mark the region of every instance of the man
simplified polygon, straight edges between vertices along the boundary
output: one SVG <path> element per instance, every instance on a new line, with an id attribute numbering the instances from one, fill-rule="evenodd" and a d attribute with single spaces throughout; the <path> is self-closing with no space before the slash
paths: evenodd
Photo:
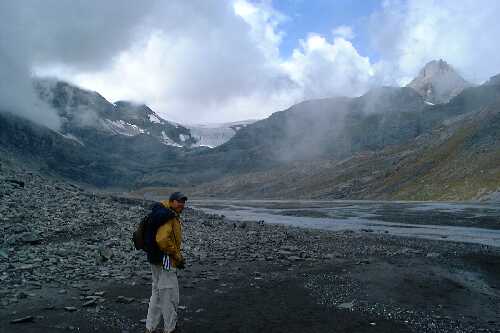
<path id="1" fill-rule="evenodd" d="M 182 229 L 182 223 L 180 216 L 184 208 L 187 197 L 180 192 L 174 192 L 170 196 L 168 201 L 163 201 L 154 205 L 152 209 L 151 224 L 146 233 L 146 244 L 148 248 L 148 260 L 151 264 L 152 274 L 152 293 L 149 304 L 146 322 L 146 332 L 154 332 L 159 324 L 162 317 L 164 321 L 164 333 L 170 333 L 175 331 L 177 320 L 177 309 L 179 301 L 179 292 L 177 276 L 177 269 L 184 269 L 184 259 L 181 253 Z"/>

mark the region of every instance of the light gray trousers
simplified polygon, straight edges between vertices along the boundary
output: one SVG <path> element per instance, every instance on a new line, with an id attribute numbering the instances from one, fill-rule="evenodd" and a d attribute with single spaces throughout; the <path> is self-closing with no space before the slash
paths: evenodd
<path id="1" fill-rule="evenodd" d="M 146 328 L 150 331 L 155 330 L 159 324 L 163 315 L 164 325 L 164 332 L 169 333 L 174 330 L 177 322 L 177 312 L 179 301 L 179 290 L 176 269 L 165 270 L 159 265 L 151 265 L 152 273 L 152 294 L 149 303 L 148 312 L 146 322 Z"/>

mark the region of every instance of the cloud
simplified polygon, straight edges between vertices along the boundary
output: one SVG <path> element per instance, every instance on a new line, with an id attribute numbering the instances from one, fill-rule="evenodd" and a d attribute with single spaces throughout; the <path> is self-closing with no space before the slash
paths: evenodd
<path id="1" fill-rule="evenodd" d="M 123 99 L 146 103 L 167 119 L 183 123 L 228 121 L 263 117 L 306 99 L 344 95 L 357 97 L 372 86 L 403 84 L 415 76 L 427 61 L 442 58 L 460 70 L 468 80 L 481 81 L 500 71 L 500 62 L 494 41 L 500 31 L 496 16 L 500 8 L 500 3 L 485 0 L 473 1 L 431 0 L 385 1 L 380 9 L 371 16 L 369 29 L 373 49 L 377 51 L 377 62 L 358 52 L 354 30 L 349 26 L 332 26 L 328 36 L 311 31 L 304 40 L 300 40 L 290 56 L 281 55 L 280 48 L 286 31 L 281 30 L 285 22 L 293 24 L 293 19 L 275 10 L 271 1 L 226 0 L 152 1 L 146 3 L 114 1 L 41 2 L 32 0 L 18 4 L 4 2 L 0 3 L 0 57 L 4 57 L 0 69 L 7 74 L 0 77 L 0 105 L 14 109 L 21 90 L 28 89 L 31 72 L 54 75 L 100 93 L 112 101 Z M 26 115 L 36 108 L 28 106 L 36 102 L 35 94 L 26 92 L 29 98 L 16 104 Z"/>
<path id="2" fill-rule="evenodd" d="M 324 37 L 312 34 L 305 41 L 301 41 L 301 48 L 294 50 L 291 58 L 282 65 L 290 76 L 302 89 L 304 99 L 319 98 L 337 96 L 356 96 L 365 92 L 371 84 L 371 77 L 375 74 L 368 58 L 361 56 L 350 42 L 343 38 L 338 37 L 334 39 L 333 43 L 328 42 Z"/>
<path id="3" fill-rule="evenodd" d="M 494 42 L 500 32 L 500 24 L 498 20 L 498 14 L 500 10 L 500 2 L 493 0 L 463 0 L 458 3 L 454 0 L 411 0 L 409 1 L 385 1 L 380 11 L 372 15 L 371 20 L 372 42 L 374 47 L 379 53 L 382 60 L 377 66 L 379 74 L 384 75 L 386 81 L 405 83 L 415 76 L 424 64 L 431 60 L 442 58 L 459 70 L 468 80 L 479 82 L 483 81 L 500 71 L 500 60 L 498 56 L 498 45 Z"/>
<path id="4" fill-rule="evenodd" d="M 292 83 L 281 70 L 276 61 L 278 54 L 279 34 L 273 29 L 277 24 L 274 20 L 275 15 L 243 1 L 237 1 L 234 5 L 229 1 L 168 1 L 158 6 L 148 21 L 150 32 L 144 39 L 138 40 L 129 48 L 116 55 L 111 66 L 98 71 L 75 71 L 65 66 L 52 66 L 39 69 L 39 73 L 63 77 L 89 89 L 97 90 L 110 100 L 126 99 L 146 103 L 168 119 L 186 122 L 209 121 L 219 121 L 227 119 L 239 119 L 246 116 L 265 116 L 254 111 L 262 108 L 261 99 L 279 100 L 282 89 L 287 89 Z M 263 107 L 269 113 L 269 107 Z"/>
<path id="5" fill-rule="evenodd" d="M 80 71 L 106 67 L 112 60 L 117 51 L 127 47 L 136 35 L 140 33 L 139 24 L 150 9 L 134 1 L 125 2 L 116 0 L 102 2 L 92 1 L 62 1 L 50 0 L 46 1 L 29 0 L 20 2 L 0 1 L 0 110 L 14 113 L 56 129 L 60 125 L 56 112 L 39 100 L 33 89 L 31 81 L 33 69 L 37 66 L 58 65 L 76 68 Z"/>
<path id="6" fill-rule="evenodd" d="M 350 40 L 355 38 L 355 35 L 351 27 L 349 26 L 341 25 L 343 26 L 339 26 L 332 30 L 332 33 L 334 36 L 343 38 L 347 40 Z"/>
<path id="7" fill-rule="evenodd" d="M 165 1 L 155 8 L 155 14 L 148 17 L 149 34 L 115 56 L 111 65 L 101 70 L 74 71 L 66 66 L 45 67 L 40 73 L 50 74 L 65 78 L 89 89 L 97 90 L 110 100 L 126 99 L 146 103 L 167 119 L 185 123 L 194 122 L 216 122 L 266 117 L 273 112 L 284 109 L 305 99 L 345 94 L 350 96 L 362 93 L 371 74 L 371 70 L 368 59 L 361 57 L 350 42 L 343 38 L 337 38 L 331 43 L 318 35 L 312 35 L 297 48 L 291 58 L 283 59 L 279 51 L 280 44 L 285 32 L 280 30 L 280 24 L 290 19 L 273 8 L 270 1 L 252 2 L 242 0 L 228 1 Z M 323 45 L 313 45 L 321 39 Z"/>

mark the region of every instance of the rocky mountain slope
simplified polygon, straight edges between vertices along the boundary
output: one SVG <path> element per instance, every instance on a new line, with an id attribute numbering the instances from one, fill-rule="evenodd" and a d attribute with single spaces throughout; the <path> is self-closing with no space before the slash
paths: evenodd
<path id="1" fill-rule="evenodd" d="M 425 65 L 416 78 L 410 82 L 407 86 L 417 91 L 428 103 L 435 104 L 440 104 L 449 102 L 452 98 L 456 96 L 466 88 L 472 85 L 461 77 L 451 66 L 441 59 L 431 61 Z"/>
<path id="2" fill-rule="evenodd" d="M 435 126 L 403 144 L 387 146 L 379 150 L 365 150 L 343 159 L 325 159 L 318 161 L 295 162 L 290 166 L 280 167 L 270 170 L 231 177 L 198 187 L 195 193 L 201 196 L 210 196 L 246 198 L 302 198 L 325 199 L 394 199 L 417 200 L 465 200 L 495 197 L 495 193 L 500 192 L 500 99 L 500 86 L 487 85 L 476 88 L 469 88 L 446 105 L 429 107 L 421 111 L 422 118 Z"/>
<path id="3" fill-rule="evenodd" d="M 61 130 L 56 132 L 6 113 L 0 113 L 0 148 L 38 170 L 82 184 L 107 188 L 135 189 L 148 186 L 193 186 L 227 178 L 212 185 L 200 186 L 198 194 L 243 195 L 273 197 L 360 198 L 416 198 L 423 192 L 417 183 L 412 183 L 410 173 L 418 175 L 425 168 L 418 163 L 409 162 L 411 157 L 428 166 L 438 167 L 431 153 L 449 145 L 443 138 L 459 137 L 462 130 L 468 133 L 468 123 L 482 129 L 473 138 L 484 135 L 487 123 L 495 124 L 494 112 L 500 98 L 500 86 L 495 76 L 490 81 L 480 86 L 466 88 L 446 103 L 431 105 L 412 88 L 385 87 L 374 89 L 359 98 L 335 98 L 305 101 L 257 122 L 236 127 L 237 131 L 229 141 L 215 148 L 197 147 L 198 143 L 190 128 L 166 121 L 146 106 L 123 102 L 110 103 L 97 93 L 84 90 L 59 82 L 41 80 L 36 83 L 42 98 L 57 110 L 64 122 Z M 496 153 L 484 154 L 481 145 L 460 146 L 450 152 L 455 162 L 441 165 L 444 175 L 456 174 L 453 179 L 428 177 L 431 188 L 443 179 L 458 184 L 467 179 L 475 179 L 471 188 L 457 185 L 454 198 L 473 198 L 494 191 L 496 180 L 487 176 L 496 172 L 489 160 L 496 161 Z M 482 162 L 483 157 L 487 172 L 475 173 L 466 169 L 474 169 L 464 156 L 473 156 Z M 443 187 L 437 187 L 421 198 L 445 198 L 451 191 Z M 458 161 L 467 166 L 451 173 Z M 495 142 L 497 133 L 490 130 L 489 142 Z M 425 146 L 432 150 L 424 154 Z M 395 181 L 389 187 L 389 177 Z M 417 195 L 410 188 L 419 189 Z M 399 177 L 404 170 L 408 175 Z"/>
<path id="4" fill-rule="evenodd" d="M 134 136 L 142 134 L 150 136 L 163 144 L 177 147 L 190 146 L 197 142 L 191 136 L 190 131 L 181 125 L 166 121 L 147 106 L 124 101 L 119 101 L 113 104 L 109 102 L 96 92 L 85 90 L 61 81 L 50 79 L 38 79 L 33 83 L 42 100 L 48 103 L 57 111 L 63 122 L 61 130 L 63 134 L 84 142 L 92 139 L 94 133 L 110 136 Z"/>

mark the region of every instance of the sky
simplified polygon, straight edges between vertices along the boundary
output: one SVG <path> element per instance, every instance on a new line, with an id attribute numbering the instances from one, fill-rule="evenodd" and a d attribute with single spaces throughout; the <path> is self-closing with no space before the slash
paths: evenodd
<path id="1" fill-rule="evenodd" d="M 443 59 L 453 66 L 464 78 L 474 83 L 480 83 L 500 72 L 499 44 L 495 42 L 500 32 L 500 0 L 317 0 L 152 0 L 145 2 L 126 0 L 78 0 L 70 1 L 48 0 L 0 1 L 0 110 L 14 112 L 55 129 L 60 123 L 55 111 L 38 99 L 32 88 L 32 76 L 51 76 L 100 93 L 110 101 L 127 100 L 147 104 L 165 119 L 185 124 L 222 122 L 263 118 L 303 100 L 337 96 L 359 96 L 371 88 L 382 85 L 401 86 L 407 84 L 429 60 Z"/>

